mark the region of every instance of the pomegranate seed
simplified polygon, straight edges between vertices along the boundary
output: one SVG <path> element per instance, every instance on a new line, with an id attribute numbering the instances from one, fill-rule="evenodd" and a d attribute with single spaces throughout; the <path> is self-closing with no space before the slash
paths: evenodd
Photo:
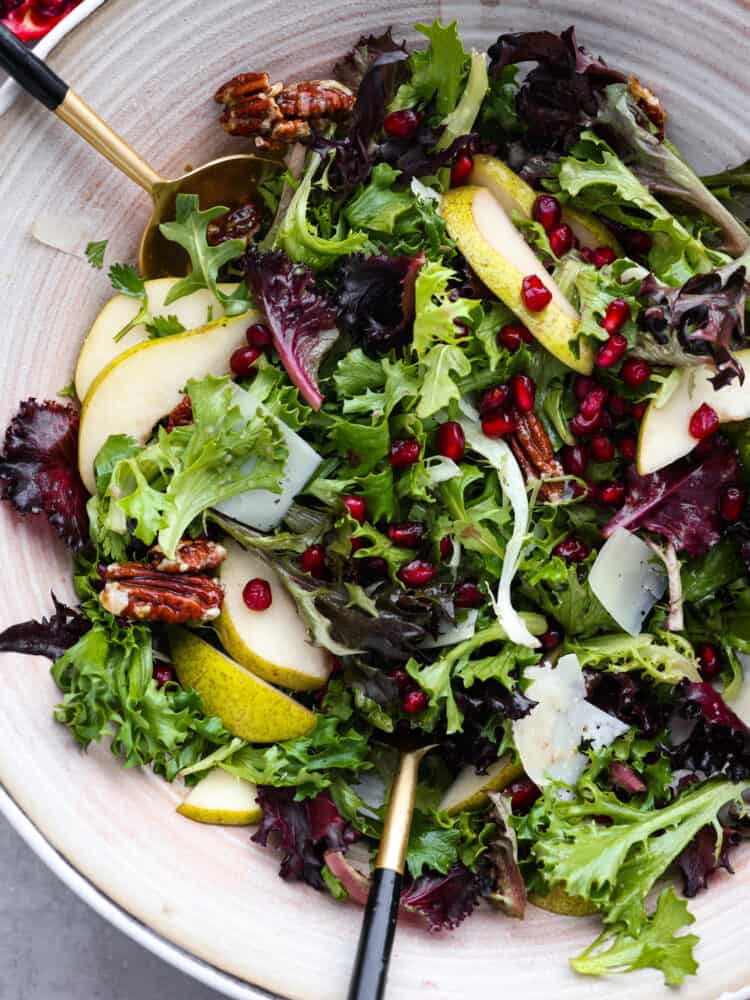
<path id="1" fill-rule="evenodd" d="M 609 462 L 615 457 L 615 448 L 613 443 L 607 436 L 599 434 L 592 438 L 590 444 L 591 453 L 594 460 L 598 462 Z"/>
<path id="2" fill-rule="evenodd" d="M 574 378 L 573 389 L 576 399 L 580 402 L 596 387 L 596 383 L 594 379 L 589 376 L 578 375 Z"/>
<path id="3" fill-rule="evenodd" d="M 585 446 L 578 444 L 573 446 L 566 446 L 562 449 L 561 458 L 563 469 L 567 474 L 579 477 L 584 475 L 588 461 L 588 457 Z"/>
<path id="4" fill-rule="evenodd" d="M 511 386 L 514 398 L 517 405 L 521 411 L 526 412 L 532 411 L 534 407 L 536 386 L 533 380 L 527 375 L 520 374 L 513 377 L 511 382 Z"/>
<path id="5" fill-rule="evenodd" d="M 597 269 L 599 269 L 614 262 L 617 258 L 617 254 L 609 247 L 601 246 L 594 249 L 592 256 L 592 262 Z"/>
<path id="6" fill-rule="evenodd" d="M 569 536 L 556 545 L 553 550 L 553 554 L 561 558 L 568 563 L 573 563 L 580 562 L 586 559 L 590 552 L 590 547 L 584 542 L 573 536 Z"/>
<path id="7" fill-rule="evenodd" d="M 573 247 L 574 243 L 574 236 L 571 227 L 564 223 L 552 229 L 549 233 L 549 240 L 551 248 L 556 257 L 560 258 L 570 251 Z"/>
<path id="8" fill-rule="evenodd" d="M 412 684 L 411 678 L 404 669 L 396 669 L 389 672 L 388 675 L 395 683 L 401 693 L 407 690 Z"/>
<path id="9" fill-rule="evenodd" d="M 451 538 L 447 536 L 440 539 L 439 546 L 440 556 L 442 561 L 449 561 L 453 554 L 454 548 L 453 542 Z"/>
<path id="10" fill-rule="evenodd" d="M 601 386 L 595 385 L 580 403 L 579 412 L 582 417 L 589 419 L 596 415 L 600 414 L 604 405 L 607 400 L 607 390 Z"/>
<path id="11" fill-rule="evenodd" d="M 558 647 L 562 641 L 563 636 L 561 630 L 555 626 L 551 626 L 546 632 L 539 637 L 542 648 L 545 651 L 550 651 Z"/>
<path id="12" fill-rule="evenodd" d="M 598 492 L 598 498 L 601 503 L 610 506 L 621 506 L 625 498 L 625 488 L 623 483 L 614 483 L 605 484 L 599 487 Z"/>
<path id="13" fill-rule="evenodd" d="M 626 384 L 631 387 L 637 387 L 642 385 L 650 379 L 651 371 L 649 364 L 645 360 L 636 358 L 627 358 L 623 364 L 621 372 L 622 377 Z"/>
<path id="14" fill-rule="evenodd" d="M 602 421 L 602 410 L 596 413 L 591 417 L 587 417 L 580 413 L 573 417 L 569 424 L 571 432 L 577 437 L 584 437 L 599 429 Z"/>
<path id="15" fill-rule="evenodd" d="M 456 326 L 457 330 L 455 335 L 458 340 L 463 340 L 470 336 L 471 332 L 470 326 L 466 323 L 458 319 L 454 319 L 454 326 Z"/>
<path id="16" fill-rule="evenodd" d="M 465 455 L 465 434 L 459 422 L 455 421 L 448 421 L 438 425 L 436 437 L 436 448 L 438 453 L 455 461 L 460 461 Z"/>
<path id="17" fill-rule="evenodd" d="M 482 429 L 485 435 L 489 437 L 502 437 L 510 433 L 514 430 L 514 426 L 512 418 L 508 415 L 503 413 L 497 413 L 482 420 Z"/>
<path id="18" fill-rule="evenodd" d="M 486 597 L 475 582 L 470 580 L 466 580 L 457 585 L 454 591 L 454 603 L 457 608 L 475 608 L 485 603 Z"/>
<path id="19" fill-rule="evenodd" d="M 388 564 L 384 558 L 372 556 L 373 557 L 365 557 L 358 561 L 358 569 L 360 574 L 367 579 L 381 579 L 388 576 Z"/>
<path id="20" fill-rule="evenodd" d="M 579 252 L 584 261 L 589 264 L 594 264 L 594 254 L 593 250 L 589 248 L 584 246 L 585 247 L 580 247 Z"/>
<path id="21" fill-rule="evenodd" d="M 409 586 L 416 587 L 423 586 L 431 581 L 437 573 L 437 568 L 430 562 L 420 559 L 415 559 L 400 568 L 398 575 L 402 582 Z"/>
<path id="22" fill-rule="evenodd" d="M 637 421 L 641 420 L 647 408 L 648 403 L 644 402 L 640 402 L 636 403 L 633 403 L 631 407 L 631 414 L 633 418 Z"/>
<path id="23" fill-rule="evenodd" d="M 364 538 L 357 536 L 352 536 L 350 539 L 350 550 L 351 554 L 353 554 L 360 550 L 366 543 L 366 541 Z"/>
<path id="24" fill-rule="evenodd" d="M 627 341 L 625 337 L 620 334 L 616 333 L 609 337 L 608 341 L 600 348 L 597 354 L 595 362 L 597 366 L 605 368 L 610 367 L 618 362 L 623 356 L 627 348 Z"/>
<path id="25" fill-rule="evenodd" d="M 388 537 L 395 546 L 406 548 L 417 548 L 419 545 L 425 533 L 425 527 L 423 523 L 412 521 L 406 521 L 388 526 Z"/>
<path id="26" fill-rule="evenodd" d="M 473 169 L 473 160 L 471 156 L 464 154 L 459 156 L 451 170 L 450 179 L 450 187 L 457 187 L 466 184 Z"/>
<path id="27" fill-rule="evenodd" d="M 480 397 L 478 406 L 480 417 L 485 418 L 496 414 L 505 408 L 510 401 L 511 389 L 509 385 L 505 384 L 501 384 L 487 388 L 483 391 Z"/>
<path id="28" fill-rule="evenodd" d="M 420 115 L 412 109 L 404 109 L 391 112 L 385 116 L 383 123 L 384 132 L 393 137 L 407 140 L 413 138 L 419 126 L 420 120 Z"/>
<path id="29" fill-rule="evenodd" d="M 635 230 L 628 230 L 621 237 L 623 243 L 629 255 L 639 257 L 646 257 L 652 248 L 653 242 L 652 237 L 646 232 Z"/>
<path id="30" fill-rule="evenodd" d="M 406 694 L 403 699 L 402 704 L 403 711 L 409 714 L 417 714 L 423 711 L 427 707 L 429 700 L 428 695 L 423 691 L 417 689 Z"/>
<path id="31" fill-rule="evenodd" d="M 552 294 L 538 275 L 532 274 L 524 277 L 522 282 L 521 295 L 523 304 L 530 312 L 539 312 L 544 310 L 551 300 Z"/>
<path id="32" fill-rule="evenodd" d="M 617 419 L 621 419 L 627 416 L 630 411 L 630 404 L 625 398 L 613 393 L 609 396 L 607 405 L 610 413 Z"/>
<path id="33" fill-rule="evenodd" d="M 698 409 L 692 415 L 689 422 L 689 431 L 690 435 L 698 440 L 702 440 L 715 433 L 719 426 L 719 419 L 715 410 L 708 404 L 702 403 Z"/>
<path id="34" fill-rule="evenodd" d="M 729 523 L 735 523 L 741 516 L 745 501 L 745 491 L 736 486 L 729 486 L 721 493 L 719 508 L 722 518 Z"/>
<path id="35" fill-rule="evenodd" d="M 635 437 L 630 436 L 626 436 L 619 439 L 618 446 L 621 456 L 625 459 L 629 461 L 634 460 L 637 454 L 637 441 Z"/>
<path id="36" fill-rule="evenodd" d="M 713 644 L 705 643 L 696 645 L 695 650 L 699 663 L 701 676 L 705 681 L 709 681 L 717 677 L 721 670 L 721 664 L 717 648 Z"/>
<path id="37" fill-rule="evenodd" d="M 325 550 L 322 545 L 316 544 L 308 547 L 302 554 L 300 558 L 300 564 L 303 571 L 307 572 L 316 577 L 320 577 L 324 575 L 326 569 Z"/>
<path id="38" fill-rule="evenodd" d="M 496 337 L 498 345 L 512 352 L 516 351 L 521 347 L 522 339 L 516 327 L 512 326 L 503 326 Z"/>
<path id="39" fill-rule="evenodd" d="M 523 777 L 511 782 L 503 792 L 510 798 L 511 809 L 514 815 L 519 815 L 528 813 L 534 803 L 540 796 L 541 792 L 537 785 L 528 777 Z"/>
<path id="40" fill-rule="evenodd" d="M 253 369 L 255 363 L 261 355 L 261 351 L 255 347 L 245 347 L 236 349 L 232 354 L 230 360 L 230 367 L 232 372 L 239 377 L 245 377 L 249 375 Z"/>
<path id="41" fill-rule="evenodd" d="M 270 585 L 267 580 L 260 578 L 253 578 L 246 583 L 242 592 L 243 601 L 249 610 L 258 612 L 264 611 L 270 607 L 272 603 L 272 594 Z"/>
<path id="42" fill-rule="evenodd" d="M 559 201 L 552 195 L 543 194 L 538 196 L 534 203 L 532 212 L 533 218 L 536 222 L 539 222 L 548 233 L 560 224 L 562 213 L 562 209 Z"/>
<path id="43" fill-rule="evenodd" d="M 389 459 L 391 466 L 398 468 L 409 466 L 416 463 L 419 459 L 420 453 L 420 448 L 419 441 L 415 438 L 412 437 L 408 438 L 394 439 L 391 443 L 390 448 Z"/>
<path id="44" fill-rule="evenodd" d="M 364 522 L 366 514 L 366 502 L 363 497 L 356 495 L 346 495 L 342 497 L 342 502 L 353 519 L 360 523 Z"/>
<path id="45" fill-rule="evenodd" d="M 605 314 L 600 323 L 603 329 L 610 335 L 618 333 L 620 330 L 630 318 L 631 314 L 630 307 L 627 302 L 621 299 L 616 299 L 609 302 L 606 309 Z"/>
<path id="46" fill-rule="evenodd" d="M 159 689 L 169 683 L 178 683 L 176 672 L 174 666 L 170 663 L 161 662 L 157 661 L 153 668 L 152 675 Z"/>
<path id="47" fill-rule="evenodd" d="M 247 343 L 251 347 L 262 349 L 272 345 L 272 336 L 268 327 L 260 322 L 252 325 L 247 329 L 246 334 Z"/>
<path id="48" fill-rule="evenodd" d="M 342 661 L 339 657 L 335 656 L 331 656 L 330 660 L 331 664 L 331 671 L 332 675 L 340 674 L 344 669 L 344 665 Z"/>
<path id="49" fill-rule="evenodd" d="M 600 416 L 600 429 L 603 431 L 608 431 L 612 429 L 613 425 L 613 420 L 611 415 L 606 409 L 602 409 Z"/>

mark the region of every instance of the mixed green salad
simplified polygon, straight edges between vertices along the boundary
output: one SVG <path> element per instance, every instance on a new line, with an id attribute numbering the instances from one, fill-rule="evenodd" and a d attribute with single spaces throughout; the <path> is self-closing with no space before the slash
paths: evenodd
<path id="1" fill-rule="evenodd" d="M 422 764 L 401 905 L 435 930 L 454 927 L 482 904 L 517 919 L 530 904 L 572 916 L 598 913 L 602 932 L 571 964 L 580 974 L 599 975 L 652 967 L 672 986 L 697 971 L 687 898 L 723 882 L 747 825 L 745 798 L 750 789 L 750 706 L 742 669 L 750 646 L 750 382 L 746 380 L 747 166 L 700 180 L 665 134 L 666 112 L 651 89 L 578 46 L 573 29 L 501 35 L 486 53 L 466 50 L 454 24 L 417 25 L 428 44 L 409 49 L 390 33 L 363 39 L 326 79 L 282 85 L 255 71 L 235 76 L 216 94 L 227 133 L 253 140 L 268 161 L 245 205 L 205 206 L 182 194 L 163 233 L 191 258 L 188 277 L 141 276 L 127 263 L 108 268 L 114 292 L 84 342 L 68 401 L 24 400 L 8 428 L 0 464 L 1 495 L 20 512 L 43 514 L 73 552 L 76 608 L 56 601 L 50 618 L 14 625 L 0 634 L 0 650 L 47 656 L 62 696 L 55 715 L 82 747 L 105 738 L 125 767 L 144 767 L 190 786 L 183 815 L 206 822 L 259 824 L 251 839 L 281 853 L 280 876 L 361 904 L 401 741 L 408 737 L 439 745 Z M 104 268 L 105 240 L 87 248 L 93 268 Z"/>

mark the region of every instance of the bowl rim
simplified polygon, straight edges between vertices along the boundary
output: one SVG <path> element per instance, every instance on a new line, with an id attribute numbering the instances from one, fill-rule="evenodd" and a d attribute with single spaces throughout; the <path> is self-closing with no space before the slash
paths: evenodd
<path id="1" fill-rule="evenodd" d="M 15 831 L 47 868 L 79 898 L 105 920 L 126 935 L 130 939 L 179 971 L 232 1000 L 286 1000 L 282 995 L 237 978 L 202 960 L 151 929 L 128 912 L 90 881 L 53 846 L 10 794 L 0 780 L 0 812 Z"/>

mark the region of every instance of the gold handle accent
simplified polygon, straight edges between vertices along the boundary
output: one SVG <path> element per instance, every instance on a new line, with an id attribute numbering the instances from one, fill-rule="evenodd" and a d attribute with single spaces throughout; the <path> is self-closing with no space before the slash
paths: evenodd
<path id="1" fill-rule="evenodd" d="M 435 746 L 431 745 L 414 751 L 402 754 L 392 786 L 381 842 L 375 864 L 375 868 L 387 868 L 403 875 L 416 793 L 418 772 L 420 763 L 425 754 Z"/>
<path id="2" fill-rule="evenodd" d="M 55 113 L 60 119 L 72 128 L 96 150 L 115 166 L 149 193 L 153 195 L 154 187 L 165 180 L 143 159 L 70 88 L 64 100 Z"/>

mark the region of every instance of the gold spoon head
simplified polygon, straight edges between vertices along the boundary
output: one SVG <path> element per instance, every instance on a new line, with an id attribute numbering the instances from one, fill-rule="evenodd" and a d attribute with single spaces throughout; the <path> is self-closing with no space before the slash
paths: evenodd
<path id="1" fill-rule="evenodd" d="M 157 182 L 152 186 L 153 211 L 140 242 L 138 261 L 141 275 L 150 278 L 186 274 L 189 269 L 189 260 L 184 250 L 178 245 L 165 239 L 158 230 L 160 223 L 174 219 L 176 194 L 181 193 L 198 195 L 201 209 L 219 205 L 232 209 L 253 200 L 258 184 L 268 169 L 283 169 L 283 161 L 254 154 L 238 154 L 217 159 L 195 169 L 176 179 Z"/>

